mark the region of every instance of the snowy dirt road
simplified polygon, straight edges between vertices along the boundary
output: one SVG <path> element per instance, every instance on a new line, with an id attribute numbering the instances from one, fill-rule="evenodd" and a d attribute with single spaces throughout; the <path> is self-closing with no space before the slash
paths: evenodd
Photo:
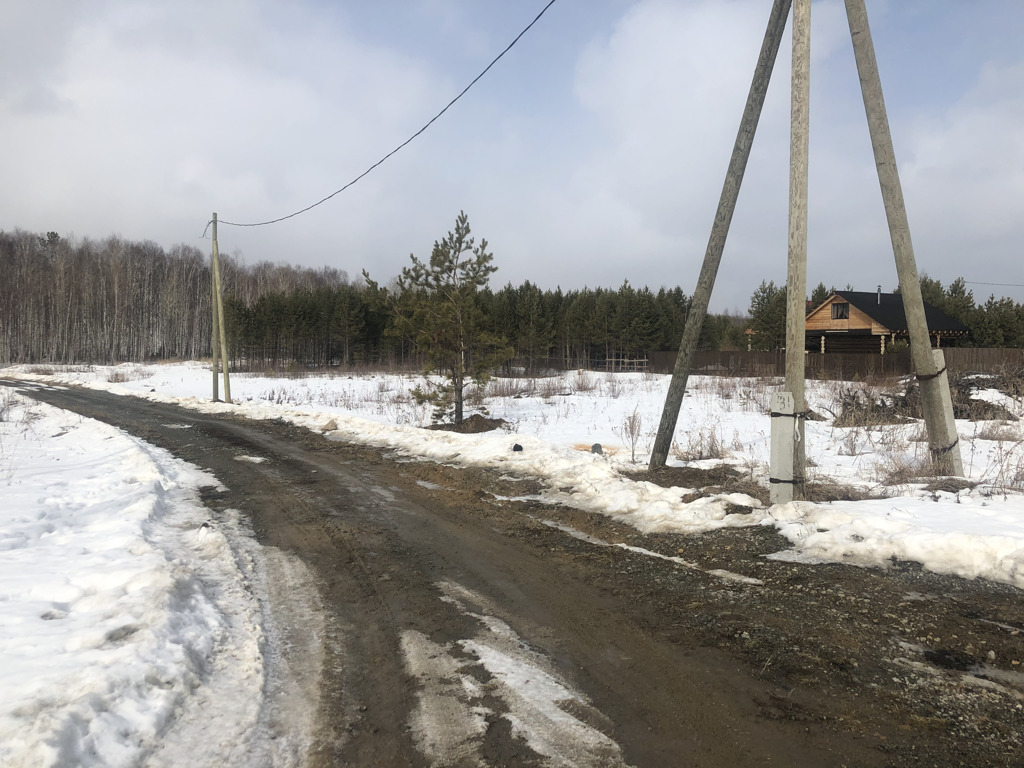
<path id="1" fill-rule="evenodd" d="M 226 489 L 204 494 L 214 522 L 230 508 L 247 515 L 263 548 L 297 555 L 315 575 L 323 617 L 290 611 L 288 594 L 272 593 L 274 619 L 285 638 L 280 651 L 300 678 L 319 669 L 317 722 L 310 765 L 508 766 L 1017 765 L 1024 720 L 1022 675 L 1004 670 L 1006 659 L 1021 657 L 1024 616 L 1018 589 L 932 574 L 897 564 L 886 572 L 836 565 L 811 565 L 767 560 L 764 555 L 787 547 L 771 529 L 726 530 L 699 536 L 645 535 L 604 518 L 534 502 L 532 483 L 483 471 L 399 459 L 280 423 L 237 420 L 95 391 L 50 388 L 25 391 L 33 398 L 113 424 L 214 474 Z M 985 670 L 956 648 L 965 640 L 1004 664 Z"/>

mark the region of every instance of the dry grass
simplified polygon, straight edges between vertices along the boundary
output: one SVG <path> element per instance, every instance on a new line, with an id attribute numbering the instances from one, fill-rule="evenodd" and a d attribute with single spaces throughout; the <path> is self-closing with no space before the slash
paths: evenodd
<path id="1" fill-rule="evenodd" d="M 5 387 L 0 390 L 0 422 L 5 422 L 9 420 L 11 412 L 17 399 L 17 395 L 15 390 Z"/>
<path id="2" fill-rule="evenodd" d="M 138 380 L 141 380 L 152 377 L 152 373 L 137 366 L 120 366 L 108 372 L 107 381 L 113 383 L 121 383 Z"/>
<path id="3" fill-rule="evenodd" d="M 721 433 L 721 429 L 720 425 L 706 425 L 686 432 L 683 438 L 683 442 L 674 441 L 671 450 L 671 455 L 676 459 L 685 462 L 713 459 L 725 459 L 730 455 L 726 447 L 726 443 Z"/>
<path id="4" fill-rule="evenodd" d="M 1020 427 L 1015 425 L 1011 425 L 1004 421 L 998 421 L 996 422 L 987 422 L 976 434 L 976 439 L 998 442 L 1020 442 L 1022 439 Z"/>
<path id="5" fill-rule="evenodd" d="M 587 370 L 577 370 L 572 382 L 572 388 L 574 392 L 591 392 L 597 389 L 598 384 L 593 375 Z"/>
<path id="6" fill-rule="evenodd" d="M 508 378 L 494 378 L 487 381 L 484 397 L 491 398 L 520 398 L 530 396 L 536 388 L 536 382 L 532 379 Z"/>

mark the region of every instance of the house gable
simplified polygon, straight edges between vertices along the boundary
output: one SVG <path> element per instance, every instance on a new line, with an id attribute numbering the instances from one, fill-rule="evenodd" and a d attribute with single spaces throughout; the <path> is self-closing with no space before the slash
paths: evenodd
<path id="1" fill-rule="evenodd" d="M 813 310 L 805 319 L 806 330 L 807 334 L 827 332 L 865 332 L 875 335 L 891 334 L 892 330 L 873 318 L 859 307 L 839 293 L 834 293 L 822 304 Z M 833 308 L 844 304 L 848 306 L 846 312 L 837 312 Z M 842 318 L 841 314 L 846 314 L 847 318 Z"/>
<path id="2" fill-rule="evenodd" d="M 806 349 L 822 351 L 884 351 L 886 337 L 890 340 L 908 337 L 907 323 L 901 294 L 870 292 L 838 291 L 834 293 L 806 316 Z M 957 320 L 925 302 L 925 313 L 930 335 L 937 346 L 941 339 L 967 335 L 967 328 Z"/>

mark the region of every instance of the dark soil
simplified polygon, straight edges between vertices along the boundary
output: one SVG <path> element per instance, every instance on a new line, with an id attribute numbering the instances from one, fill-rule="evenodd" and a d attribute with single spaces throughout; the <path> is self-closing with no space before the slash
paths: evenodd
<path id="1" fill-rule="evenodd" d="M 480 414 L 473 414 L 463 420 L 461 424 L 447 423 L 432 425 L 426 428 L 433 430 L 439 430 L 467 434 L 481 433 L 495 430 L 500 428 L 507 423 L 501 418 L 494 419 L 485 417 Z"/>

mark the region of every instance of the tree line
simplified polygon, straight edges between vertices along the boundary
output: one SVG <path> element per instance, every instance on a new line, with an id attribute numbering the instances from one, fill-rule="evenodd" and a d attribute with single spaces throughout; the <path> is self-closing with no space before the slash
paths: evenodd
<path id="1" fill-rule="evenodd" d="M 680 288 L 638 288 L 625 281 L 619 288 L 543 289 L 528 280 L 519 285 L 508 284 L 496 290 L 482 284 L 469 301 L 481 333 L 500 340 L 511 350 L 504 367 L 531 370 L 546 366 L 567 367 L 617 366 L 646 356 L 653 351 L 678 349 L 690 299 Z M 232 295 L 224 304 L 232 356 L 238 364 L 275 367 L 291 364 L 318 366 L 345 365 L 409 364 L 429 355 L 430 343 L 420 331 L 424 318 L 408 319 L 422 308 L 407 307 L 397 296 L 404 290 L 396 282 L 387 287 L 361 281 L 329 286 L 268 292 L 249 302 Z M 742 319 L 723 315 L 708 315 L 703 326 L 700 347 L 709 350 L 738 347 L 742 342 Z"/>
<path id="2" fill-rule="evenodd" d="M 129 241 L 119 237 L 75 240 L 50 232 L 0 231 L 0 363 L 104 363 L 209 357 L 211 332 L 209 256 L 194 246 L 177 245 L 167 250 L 150 241 Z M 426 340 L 412 331 L 388 300 L 401 290 L 396 279 L 383 286 L 332 268 L 309 268 L 266 262 L 247 265 L 238 257 L 221 256 L 230 359 L 235 367 L 419 365 L 427 357 Z M 653 290 L 624 281 L 618 288 L 544 289 L 528 281 L 495 289 L 484 283 L 471 296 L 481 331 L 499 340 L 512 352 L 502 365 L 530 372 L 542 367 L 614 367 L 656 351 L 677 350 L 691 299 L 678 287 Z M 1011 299 L 992 296 L 978 304 L 962 277 L 946 286 L 924 275 L 921 280 L 924 299 L 964 323 L 971 334 L 959 343 L 981 347 L 1024 347 L 1024 307 Z M 784 339 L 785 288 L 764 281 L 752 295 L 749 318 L 709 314 L 701 330 L 700 349 L 747 349 L 746 327 L 753 329 L 754 348 L 772 348 L 774 335 Z M 832 291 L 821 284 L 814 289 L 810 299 L 817 305 Z"/>
<path id="3" fill-rule="evenodd" d="M 52 231 L 43 235 L 17 230 L 0 233 L 0 361 L 7 363 L 108 363 L 209 357 L 211 333 L 211 281 L 208 255 L 188 244 L 166 250 L 152 242 L 111 237 L 101 240 L 64 238 Z M 237 367 L 418 365 L 427 353 L 424 344 L 389 304 L 388 297 L 400 290 L 396 279 L 385 286 L 350 279 L 344 271 L 330 268 L 315 269 L 265 262 L 247 266 L 239 258 L 221 255 L 230 360 Z M 641 289 L 625 281 L 618 288 L 544 289 L 528 281 L 495 289 L 483 284 L 471 297 L 482 330 L 501 340 L 511 351 L 504 367 L 533 370 L 540 366 L 582 367 L 644 357 L 651 351 L 677 349 L 690 301 L 680 288 Z M 710 314 L 702 327 L 701 348 L 718 349 L 742 345 L 742 318 Z"/>

